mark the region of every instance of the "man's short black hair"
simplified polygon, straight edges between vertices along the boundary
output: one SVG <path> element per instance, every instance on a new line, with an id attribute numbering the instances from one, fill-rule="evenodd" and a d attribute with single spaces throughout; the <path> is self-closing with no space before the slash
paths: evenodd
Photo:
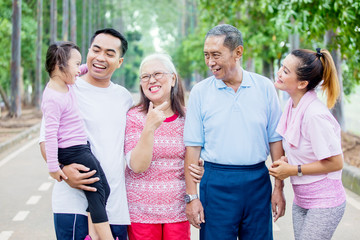
<path id="1" fill-rule="evenodd" d="M 108 34 L 120 39 L 121 43 L 121 52 L 120 54 L 122 58 L 125 54 L 128 48 L 128 43 L 126 39 L 121 33 L 116 30 L 112 28 L 105 28 L 103 29 L 97 30 L 94 34 L 91 39 L 90 45 L 92 44 L 96 36 L 100 34 Z"/>
<path id="2" fill-rule="evenodd" d="M 210 30 L 208 32 L 205 37 L 206 40 L 208 37 L 217 36 L 225 36 L 224 42 L 224 46 L 228 47 L 231 51 L 232 51 L 239 46 L 243 46 L 243 41 L 241 32 L 235 27 L 231 25 L 227 24 L 222 24 L 216 26 Z"/>

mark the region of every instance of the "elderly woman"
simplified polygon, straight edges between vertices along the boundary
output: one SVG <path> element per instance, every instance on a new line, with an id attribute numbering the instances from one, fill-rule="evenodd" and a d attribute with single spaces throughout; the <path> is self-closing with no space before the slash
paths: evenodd
<path id="1" fill-rule="evenodd" d="M 126 184 L 131 223 L 128 230 L 130 240 L 145 239 L 183 240 L 190 239 L 190 226 L 185 213 L 185 186 L 184 167 L 185 147 L 183 141 L 183 134 L 185 117 L 184 94 L 182 83 L 169 56 L 164 54 L 153 54 L 146 57 L 140 65 L 140 87 L 141 99 L 139 104 L 129 110 L 127 117 L 125 151 L 128 166 L 126 170 Z M 193 169 L 195 174 L 202 171 L 198 169 Z"/>

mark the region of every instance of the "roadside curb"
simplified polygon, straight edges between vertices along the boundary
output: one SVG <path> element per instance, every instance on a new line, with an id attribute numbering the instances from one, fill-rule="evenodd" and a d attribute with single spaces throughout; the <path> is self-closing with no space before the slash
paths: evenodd
<path id="1" fill-rule="evenodd" d="M 360 169 L 356 167 L 349 165 L 346 163 L 344 163 L 344 165 L 342 173 L 342 180 L 344 187 L 359 195 L 360 195 Z"/>
<path id="2" fill-rule="evenodd" d="M 17 144 L 23 140 L 30 137 L 32 133 L 39 132 L 39 131 L 41 124 L 42 123 L 39 123 L 22 132 L 17 135 L 11 139 L 7 141 L 0 144 L 0 153 L 4 152 Z"/>

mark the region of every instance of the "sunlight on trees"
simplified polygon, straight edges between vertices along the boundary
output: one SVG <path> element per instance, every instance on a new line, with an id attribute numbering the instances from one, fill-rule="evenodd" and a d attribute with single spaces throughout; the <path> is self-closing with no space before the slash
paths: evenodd
<path id="1" fill-rule="evenodd" d="M 95 30 L 104 27 L 113 27 L 121 31 L 129 40 L 129 50 L 125 57 L 123 66 L 114 74 L 113 81 L 135 91 L 138 89 L 138 67 L 142 57 L 155 51 L 166 51 L 172 56 L 188 90 L 196 82 L 206 77 L 208 73 L 203 58 L 203 43 L 206 32 L 215 25 L 222 23 L 232 24 L 243 32 L 245 53 L 242 64 L 245 69 L 263 74 L 272 79 L 284 56 L 295 47 L 315 49 L 315 47 L 327 48 L 331 51 L 339 51 L 340 56 L 338 65 L 341 69 L 343 80 L 343 90 L 346 95 L 350 94 L 360 80 L 360 72 L 358 67 L 360 63 L 360 0 L 300 0 L 296 1 L 286 0 L 265 0 L 261 1 L 249 0 L 230 1 L 226 0 L 117 0 L 52 0 L 43 2 L 43 32 L 41 41 L 42 45 L 42 63 L 48 45 L 54 40 L 71 39 L 81 47 L 84 60 L 88 48 L 90 38 Z M 22 0 L 21 39 L 21 79 L 24 91 L 21 96 L 24 105 L 24 95 L 29 93 L 28 89 L 35 89 L 36 64 L 37 34 L 39 23 L 37 12 L 37 0 Z M 8 102 L 12 96 L 10 85 L 11 80 L 10 66 L 11 58 L 12 0 L 2 0 L 0 4 L 1 13 L 0 20 L 0 88 L 2 102 Z M 327 31 L 336 33 L 333 39 L 325 45 L 324 38 Z M 41 63 L 42 87 L 48 78 Z M 34 105 L 36 97 L 31 96 Z M 32 95 L 40 93 L 32 91 Z"/>

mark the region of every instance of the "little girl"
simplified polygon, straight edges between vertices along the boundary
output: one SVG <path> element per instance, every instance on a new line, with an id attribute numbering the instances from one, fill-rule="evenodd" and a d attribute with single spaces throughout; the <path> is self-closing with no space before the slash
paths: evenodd
<path id="1" fill-rule="evenodd" d="M 43 93 L 42 110 L 45 121 L 46 156 L 49 172 L 52 177 L 58 181 L 67 178 L 62 170 L 62 166 L 74 163 L 82 164 L 92 170 L 96 169 L 96 174 L 92 177 L 98 177 L 100 180 L 89 186 L 97 188 L 97 192 L 84 191 L 88 202 L 88 211 L 98 236 L 103 240 L 113 240 L 105 206 L 110 192 L 110 188 L 99 162 L 92 153 L 88 142 L 84 124 L 80 116 L 75 94 L 73 88 L 76 78 L 80 73 L 81 55 L 78 46 L 71 42 L 58 42 L 51 45 L 48 49 L 46 57 L 46 71 L 48 72 L 50 79 Z M 88 235 L 85 239 L 91 239 Z"/>

